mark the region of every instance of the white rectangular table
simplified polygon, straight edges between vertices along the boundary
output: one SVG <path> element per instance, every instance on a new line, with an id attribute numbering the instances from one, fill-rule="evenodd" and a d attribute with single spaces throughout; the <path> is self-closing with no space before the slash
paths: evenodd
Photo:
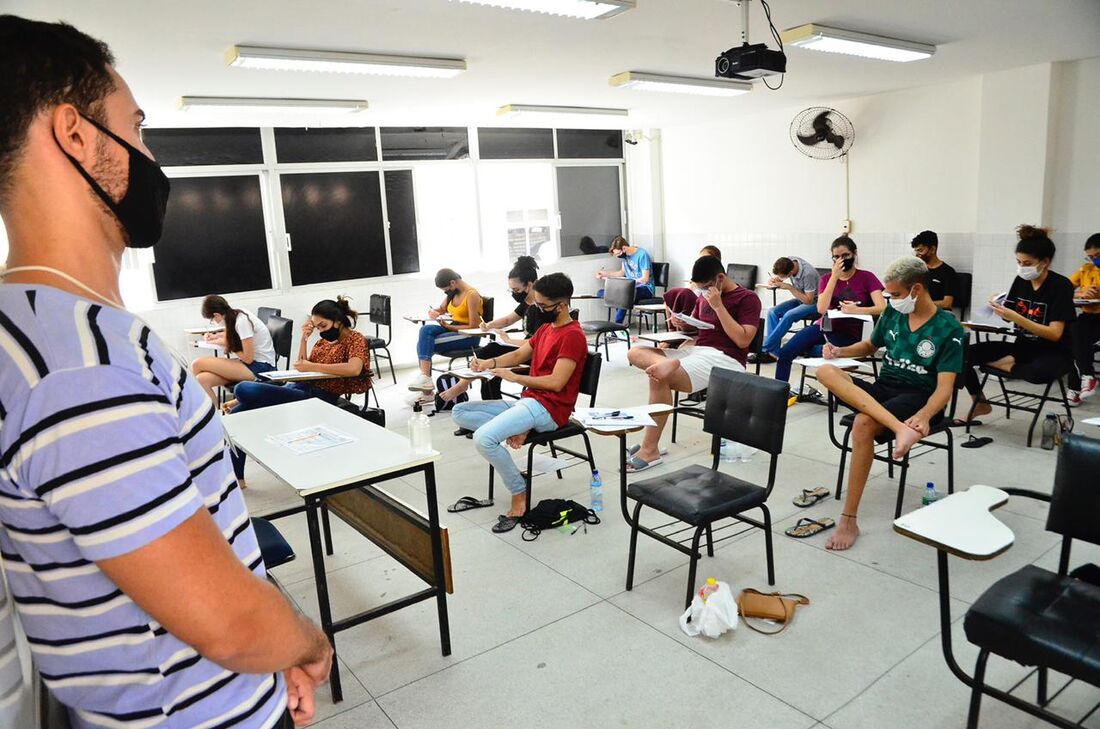
<path id="1" fill-rule="evenodd" d="M 434 470 L 440 453 L 416 454 L 407 438 L 317 399 L 316 398 L 233 414 L 222 419 L 231 442 L 272 474 L 295 490 L 303 500 L 303 505 L 263 516 L 270 520 L 304 512 L 307 519 L 321 624 L 335 651 L 335 634 L 394 611 L 434 597 L 436 601 L 443 656 L 451 655 L 446 595 L 446 576 Z M 333 621 L 324 562 L 325 552 L 332 554 L 331 537 L 322 545 L 321 520 L 325 522 L 325 535 L 329 536 L 326 498 L 355 489 L 376 489 L 374 484 L 421 472 L 425 479 L 434 579 L 427 589 L 342 619 Z M 268 436 L 286 433 L 316 425 L 323 425 L 353 437 L 352 442 L 297 456 L 285 446 L 268 440 Z M 334 659 L 330 678 L 334 703 L 342 700 L 338 661 Z"/>

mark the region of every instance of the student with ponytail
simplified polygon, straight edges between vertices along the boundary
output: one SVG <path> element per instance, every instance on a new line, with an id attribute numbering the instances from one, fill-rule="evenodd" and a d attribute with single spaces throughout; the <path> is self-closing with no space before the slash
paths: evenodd
<path id="1" fill-rule="evenodd" d="M 483 300 L 477 290 L 452 269 L 444 268 L 438 271 L 435 277 L 435 285 L 446 295 L 440 306 L 429 310 L 429 316 L 435 323 L 423 325 L 419 332 L 417 347 L 420 373 L 409 386 L 408 390 L 432 393 L 435 388 L 430 375 L 432 355 L 475 346 L 481 341 L 479 337 L 462 334 L 459 330 L 476 327 L 482 324 Z M 444 315 L 450 315 L 448 320 L 439 319 Z"/>
<path id="2" fill-rule="evenodd" d="M 223 327 L 223 331 L 206 335 L 206 341 L 219 345 L 236 358 L 200 357 L 193 361 L 191 366 L 197 380 L 216 405 L 217 399 L 213 388 L 244 382 L 255 381 L 255 375 L 275 369 L 276 356 L 271 336 L 267 328 L 256 315 L 246 310 L 233 308 L 223 296 L 209 295 L 203 299 L 201 310 L 203 318 Z"/>

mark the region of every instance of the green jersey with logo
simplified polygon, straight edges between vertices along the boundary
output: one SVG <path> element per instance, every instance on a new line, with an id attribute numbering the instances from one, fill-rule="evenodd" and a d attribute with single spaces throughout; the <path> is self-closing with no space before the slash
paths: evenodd
<path id="1" fill-rule="evenodd" d="M 949 312 L 941 309 L 915 332 L 910 330 L 909 315 L 901 314 L 888 305 L 873 330 L 870 341 L 877 347 L 885 347 L 885 355 L 880 377 L 932 392 L 936 388 L 938 374 L 949 372 L 959 374 L 963 368 L 963 342 L 966 334 L 962 326 Z"/>

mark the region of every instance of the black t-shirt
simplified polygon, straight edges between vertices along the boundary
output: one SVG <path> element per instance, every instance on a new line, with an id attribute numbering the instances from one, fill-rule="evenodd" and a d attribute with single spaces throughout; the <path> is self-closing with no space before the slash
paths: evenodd
<path id="1" fill-rule="evenodd" d="M 933 269 L 929 269 L 929 275 L 930 281 L 929 292 L 933 301 L 938 301 L 942 300 L 948 296 L 956 297 L 958 295 L 956 283 L 957 277 L 955 269 L 946 263 L 941 263 L 941 265 Z"/>
<path id="2" fill-rule="evenodd" d="M 1076 318 L 1076 311 L 1073 301 L 1074 287 L 1068 278 L 1051 270 L 1039 290 L 1034 289 L 1031 282 L 1018 277 L 1014 279 L 1004 306 L 1039 324 L 1047 325 L 1056 321 L 1066 322 L 1066 326 L 1062 338 L 1057 342 L 1052 342 L 1029 333 L 1017 326 L 1018 341 L 1037 349 L 1058 350 L 1069 349 L 1071 345 L 1071 331 L 1069 326 Z"/>
<path id="3" fill-rule="evenodd" d="M 556 314 L 546 314 L 535 304 L 520 303 L 515 309 L 515 313 L 525 320 L 525 329 L 528 339 L 544 324 L 553 322 L 556 318 Z"/>

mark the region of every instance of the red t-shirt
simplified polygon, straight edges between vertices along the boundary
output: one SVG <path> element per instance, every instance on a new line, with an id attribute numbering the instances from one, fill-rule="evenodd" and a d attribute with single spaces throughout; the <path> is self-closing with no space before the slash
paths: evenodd
<path id="1" fill-rule="evenodd" d="M 695 318 L 714 324 L 715 328 L 708 330 L 700 330 L 695 345 L 716 348 L 744 365 L 747 360 L 747 348 L 738 347 L 724 331 L 716 313 L 704 297 L 700 296 L 691 315 Z M 735 289 L 722 295 L 722 303 L 735 321 L 743 326 L 760 326 L 761 301 L 754 291 L 739 286 Z"/>
<path id="2" fill-rule="evenodd" d="M 562 327 L 546 324 L 541 327 L 528 342 L 533 350 L 530 366 L 530 376 L 537 377 L 551 375 L 558 358 L 574 360 L 576 366 L 565 387 L 559 392 L 525 388 L 521 396 L 533 398 L 544 406 L 559 427 L 567 423 L 575 407 L 585 364 L 589 353 L 587 339 L 580 325 L 576 320 Z"/>

